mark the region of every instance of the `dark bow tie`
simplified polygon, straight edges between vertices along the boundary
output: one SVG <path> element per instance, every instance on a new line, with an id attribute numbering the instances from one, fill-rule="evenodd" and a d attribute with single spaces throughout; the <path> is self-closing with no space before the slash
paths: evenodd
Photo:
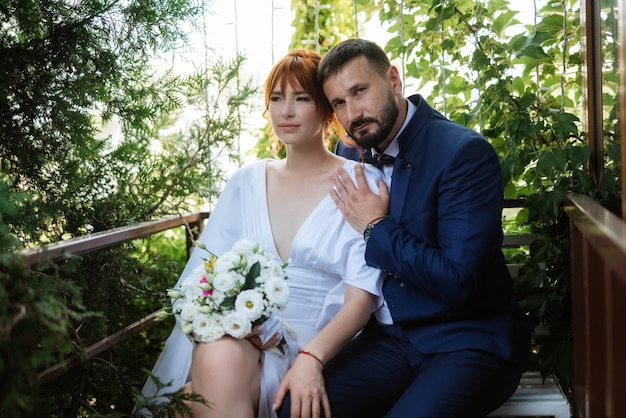
<path id="1" fill-rule="evenodd" d="M 364 157 L 364 162 L 367 163 L 371 164 L 379 168 L 381 168 L 388 165 L 393 165 L 395 160 L 395 157 L 385 154 L 381 154 L 383 155 L 372 156 L 374 157 L 367 157 L 369 156 Z"/>

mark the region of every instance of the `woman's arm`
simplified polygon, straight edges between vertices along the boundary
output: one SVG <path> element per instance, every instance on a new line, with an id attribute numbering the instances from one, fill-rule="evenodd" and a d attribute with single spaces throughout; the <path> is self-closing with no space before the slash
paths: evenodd
<path id="1" fill-rule="evenodd" d="M 291 418 L 308 417 L 319 418 L 323 409 L 324 416 L 331 417 L 330 406 L 325 389 L 325 385 L 322 373 L 322 364 L 331 358 L 352 338 L 366 325 L 375 306 L 376 298 L 373 294 L 356 287 L 346 285 L 345 296 L 345 302 L 331 321 L 302 349 L 310 354 L 301 353 L 283 379 L 275 397 L 275 409 L 279 408 L 287 392 L 291 393 Z"/>

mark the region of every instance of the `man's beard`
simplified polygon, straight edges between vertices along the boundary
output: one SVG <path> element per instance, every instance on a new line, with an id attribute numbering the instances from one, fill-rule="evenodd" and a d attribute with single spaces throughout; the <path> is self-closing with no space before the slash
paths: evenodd
<path id="1" fill-rule="evenodd" d="M 350 137 L 360 146 L 364 148 L 373 148 L 383 143 L 390 133 L 395 123 L 399 113 L 399 109 L 395 97 L 392 92 L 389 92 L 386 102 L 381 112 L 380 120 L 373 118 L 365 118 L 359 119 L 351 123 L 349 133 Z M 352 133 L 360 126 L 367 123 L 375 124 L 380 127 L 372 132 L 365 133 L 357 137 Z"/>

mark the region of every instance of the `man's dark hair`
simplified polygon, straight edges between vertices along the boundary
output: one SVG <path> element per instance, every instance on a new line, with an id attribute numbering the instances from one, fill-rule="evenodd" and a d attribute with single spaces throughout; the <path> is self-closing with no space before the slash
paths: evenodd
<path id="1" fill-rule="evenodd" d="M 363 39 L 356 38 L 343 41 L 333 47 L 323 55 L 322 59 L 318 67 L 318 78 L 321 85 L 331 76 L 340 71 L 345 64 L 360 56 L 365 56 L 373 69 L 383 77 L 391 64 L 388 57 L 382 48 L 373 42 Z"/>

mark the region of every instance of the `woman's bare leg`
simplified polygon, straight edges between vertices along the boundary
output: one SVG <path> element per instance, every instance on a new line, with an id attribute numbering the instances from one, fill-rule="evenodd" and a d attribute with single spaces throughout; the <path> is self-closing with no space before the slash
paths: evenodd
<path id="1" fill-rule="evenodd" d="M 197 344 L 193 350 L 191 370 L 191 390 L 199 394 L 210 404 L 209 408 L 197 402 L 192 403 L 192 410 L 196 418 L 254 418 L 257 412 L 260 393 L 260 374 L 261 370 L 260 353 L 250 342 L 245 339 L 239 340 L 228 337 L 224 337 L 216 342 Z"/>

